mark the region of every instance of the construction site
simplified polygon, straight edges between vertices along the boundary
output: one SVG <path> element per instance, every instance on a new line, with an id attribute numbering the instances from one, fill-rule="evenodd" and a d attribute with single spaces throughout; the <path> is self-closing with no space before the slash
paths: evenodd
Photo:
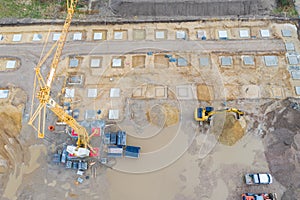
<path id="1" fill-rule="evenodd" d="M 96 23 L 77 20 L 73 23 L 73 16 L 76 11 L 76 0 L 68 0 L 65 21 L 6 24 L 1 24 L 0 39 L 0 199 L 33 199 L 126 199 L 191 200 L 230 199 L 295 200 L 300 199 L 300 67 L 299 19 L 275 18 L 228 17 L 181 20 L 152 20 Z M 138 5 L 142 3 L 145 15 L 155 8 L 148 2 L 139 2 L 133 7 L 131 1 L 112 1 L 112 9 L 121 16 L 141 15 Z M 244 5 L 243 11 L 218 11 L 222 16 L 232 12 L 236 15 L 256 14 L 267 10 L 265 3 L 251 8 L 251 1 L 233 2 L 236 6 Z M 250 186 L 244 176 L 249 173 L 266 174 L 271 178 L 261 185 Z M 174 3 L 164 15 L 180 15 L 180 5 Z M 201 15 L 189 3 L 188 9 L 195 11 L 194 16 Z M 206 0 L 194 6 L 209 5 Z M 132 6 L 132 14 L 125 10 Z M 213 8 L 219 10 L 223 7 L 219 5 Z"/>

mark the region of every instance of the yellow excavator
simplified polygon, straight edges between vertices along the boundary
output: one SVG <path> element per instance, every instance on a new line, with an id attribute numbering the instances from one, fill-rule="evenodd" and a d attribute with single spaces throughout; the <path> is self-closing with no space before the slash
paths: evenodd
<path id="1" fill-rule="evenodd" d="M 196 121 L 201 122 L 210 122 L 213 115 L 220 113 L 228 112 L 232 112 L 236 114 L 236 118 L 239 119 L 241 118 L 239 117 L 244 115 L 244 112 L 238 109 L 234 108 L 229 108 L 218 110 L 214 110 L 214 108 L 212 107 L 206 107 L 204 108 L 196 108 L 194 113 L 194 117 Z"/>

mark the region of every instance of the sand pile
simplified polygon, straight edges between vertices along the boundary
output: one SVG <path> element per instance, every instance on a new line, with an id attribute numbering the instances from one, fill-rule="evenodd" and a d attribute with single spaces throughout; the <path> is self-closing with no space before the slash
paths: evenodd
<path id="1" fill-rule="evenodd" d="M 0 106 L 0 128 L 1 126 L 0 133 L 1 137 L 0 144 L 0 173 L 6 172 L 5 171 L 9 168 L 14 168 L 16 158 L 17 160 L 21 159 L 22 160 L 18 155 L 17 150 L 18 150 L 22 149 L 19 142 L 17 138 L 20 132 L 21 128 L 21 113 L 19 109 L 13 106 L 9 105 L 7 106 Z"/>
<path id="2" fill-rule="evenodd" d="M 233 145 L 244 136 L 245 132 L 245 129 L 239 121 L 243 119 L 237 120 L 235 116 L 236 115 L 228 114 L 227 113 L 226 118 L 222 132 L 218 140 L 222 143 L 222 144 L 231 146 Z"/>
<path id="3" fill-rule="evenodd" d="M 177 107 L 168 104 L 164 104 L 162 105 L 157 105 L 153 107 L 152 108 L 151 110 L 146 113 L 148 121 L 157 126 L 162 127 L 168 127 L 177 124 L 179 120 L 179 111 Z"/>

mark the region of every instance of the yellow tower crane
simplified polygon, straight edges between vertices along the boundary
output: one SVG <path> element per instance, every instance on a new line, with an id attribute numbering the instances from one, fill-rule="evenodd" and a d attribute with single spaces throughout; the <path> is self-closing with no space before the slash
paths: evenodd
<path id="1" fill-rule="evenodd" d="M 67 0 L 67 16 L 65 20 L 63 28 L 59 39 L 52 47 L 49 51 L 38 64 L 35 69 L 34 91 L 33 95 L 35 94 L 36 82 L 38 82 L 39 90 L 36 97 L 38 98 L 39 104 L 35 111 L 31 116 L 28 123 L 30 125 L 36 130 L 38 134 L 38 138 L 44 138 L 45 126 L 46 111 L 47 107 L 63 122 L 72 128 L 78 135 L 77 144 L 77 148 L 73 152 L 76 156 L 81 157 L 85 157 L 89 155 L 90 150 L 94 151 L 93 150 L 89 143 L 90 139 L 96 132 L 90 135 L 87 133 L 86 129 L 82 126 L 71 116 L 66 113 L 63 108 L 52 99 L 50 95 L 51 87 L 53 81 L 55 76 L 57 67 L 59 62 L 66 39 L 68 32 L 74 13 L 78 0 Z M 46 60 L 51 54 L 55 47 L 57 47 L 55 52 L 54 57 L 50 66 L 50 72 L 48 73 L 46 81 L 44 79 L 40 71 L 40 68 Z M 38 124 L 36 128 L 33 124 L 38 116 Z M 31 108 L 33 112 L 33 102 Z"/>

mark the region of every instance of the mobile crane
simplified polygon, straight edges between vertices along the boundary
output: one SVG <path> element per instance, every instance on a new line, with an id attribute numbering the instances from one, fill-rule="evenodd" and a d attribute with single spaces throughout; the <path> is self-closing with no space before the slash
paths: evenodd
<path id="1" fill-rule="evenodd" d="M 50 50 L 37 65 L 35 69 L 34 91 L 33 95 L 35 94 L 36 82 L 38 82 L 39 90 L 36 97 L 38 98 L 39 104 L 35 111 L 31 116 L 28 123 L 30 125 L 36 130 L 38 134 L 38 138 L 44 138 L 45 125 L 46 111 L 47 107 L 63 122 L 69 126 L 78 134 L 77 145 L 77 149 L 72 149 L 72 153 L 76 156 L 80 157 L 84 157 L 89 156 L 90 150 L 94 151 L 89 143 L 91 137 L 96 134 L 97 128 L 93 134 L 89 135 L 84 127 L 79 124 L 73 117 L 66 113 L 62 107 L 54 101 L 50 94 L 51 88 L 52 83 L 54 79 L 59 61 L 66 39 L 68 32 L 74 13 L 78 0 L 67 0 L 67 14 L 61 34 L 59 40 L 54 44 Z M 54 55 L 46 81 L 44 79 L 40 71 L 40 68 L 46 60 L 51 54 L 56 46 L 56 51 Z M 38 122 L 37 127 L 33 124 L 38 116 Z M 31 109 L 33 110 L 33 100 Z"/>
<path id="2" fill-rule="evenodd" d="M 239 119 L 241 118 L 239 117 L 244 115 L 244 112 L 238 109 L 234 108 L 229 108 L 218 110 L 214 110 L 214 108 L 212 107 L 206 107 L 204 108 L 196 108 L 194 113 L 194 117 L 196 121 L 201 122 L 210 122 L 213 115 L 220 113 L 229 112 L 237 113 L 236 114 L 236 118 Z"/>

